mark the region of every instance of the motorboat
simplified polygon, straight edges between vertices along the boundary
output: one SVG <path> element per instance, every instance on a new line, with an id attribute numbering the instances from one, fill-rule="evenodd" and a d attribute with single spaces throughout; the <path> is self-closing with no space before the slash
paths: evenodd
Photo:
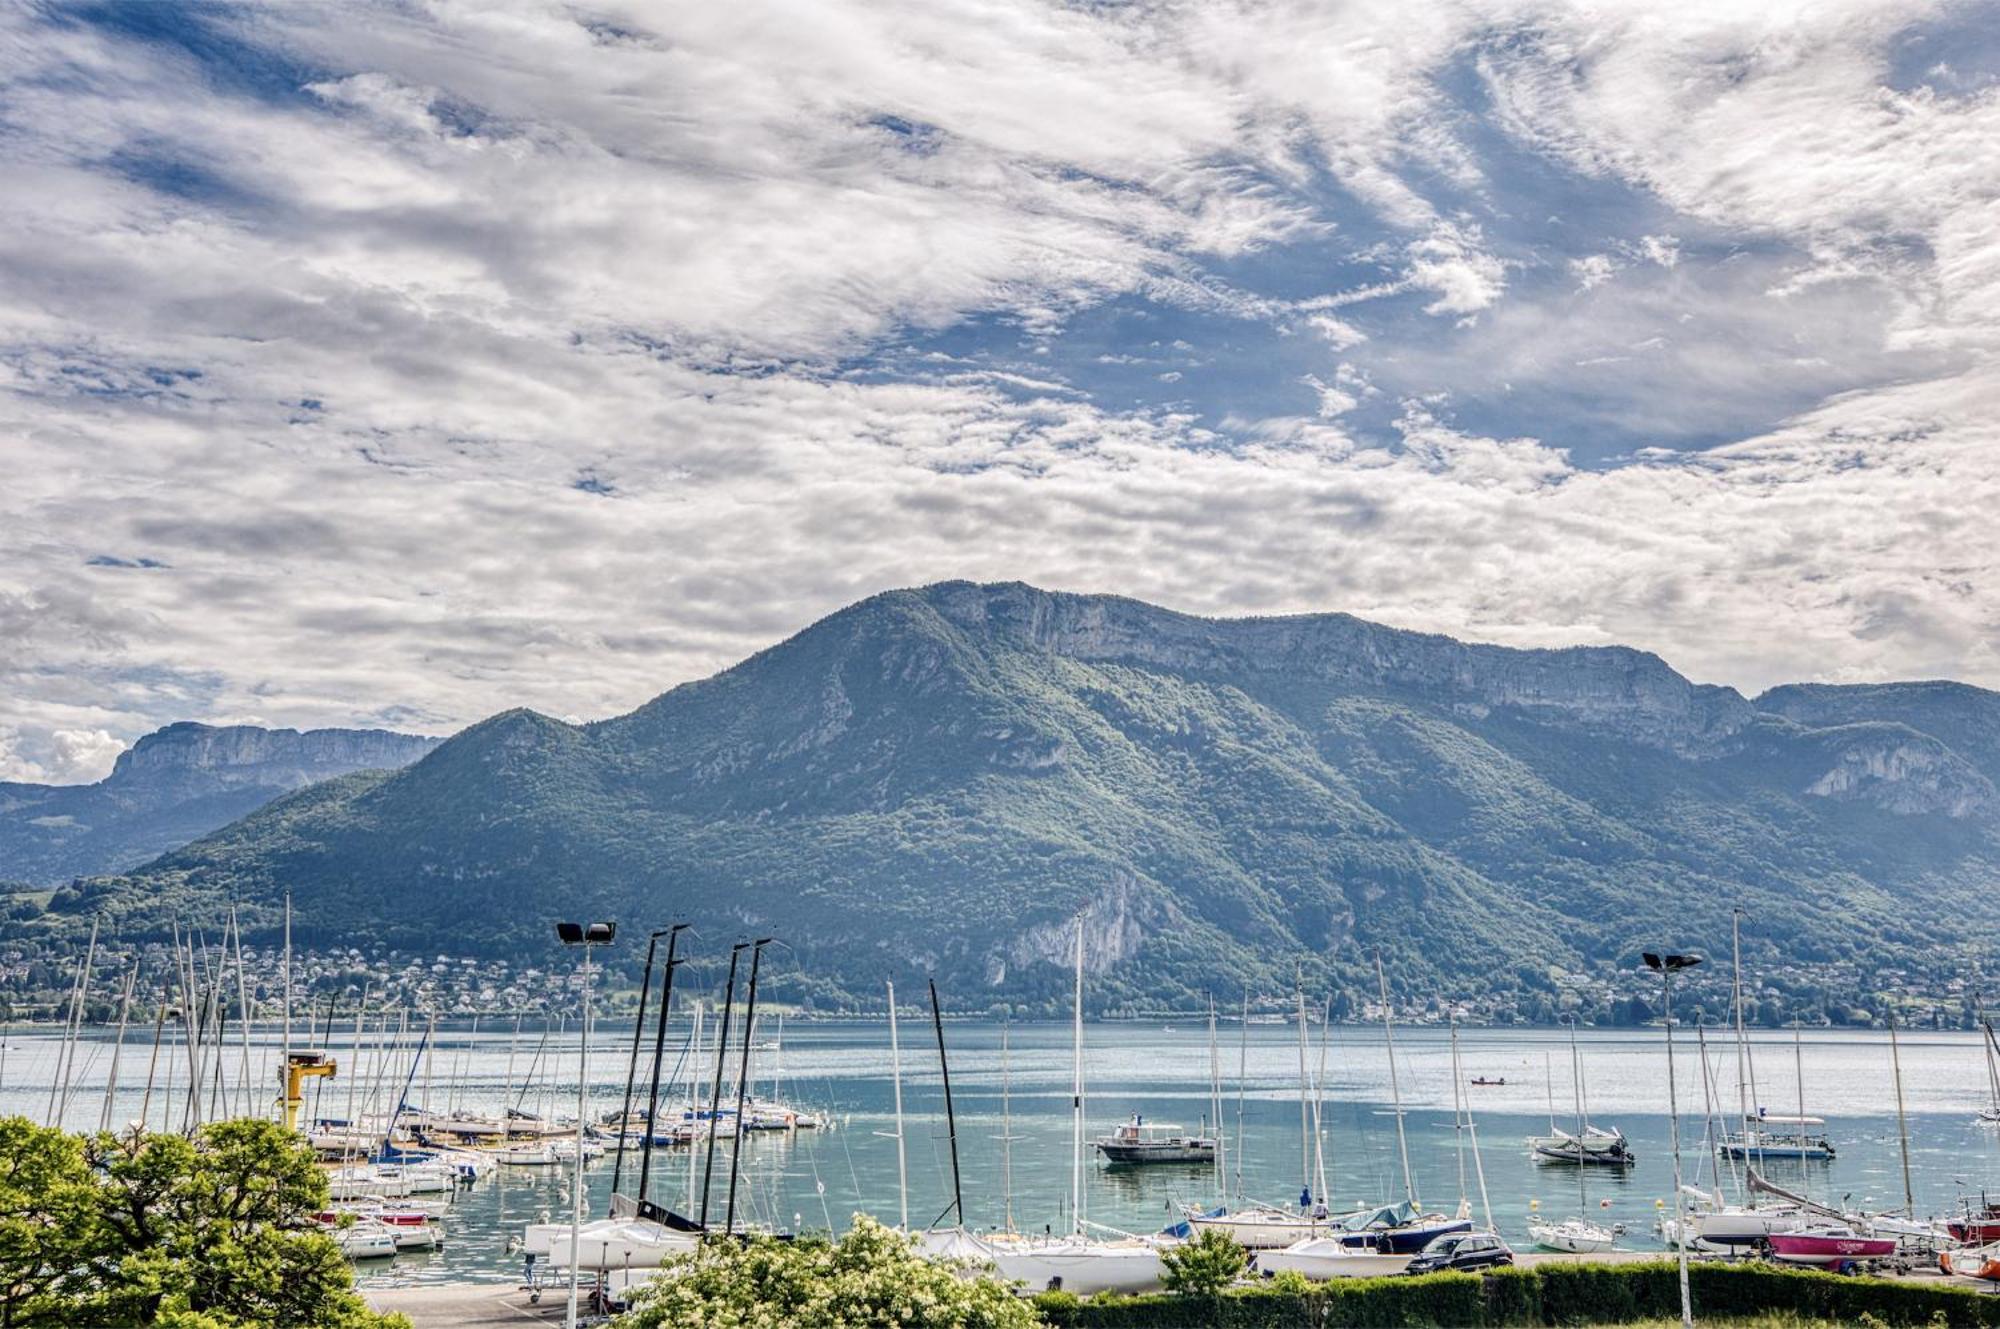
<path id="1" fill-rule="evenodd" d="M 1489 1078 L 1480 1076 L 1472 1078 L 1469 1082 L 1473 1087 L 1504 1087 L 1508 1082 L 1504 1077 L 1496 1078 Z"/>
<path id="2" fill-rule="evenodd" d="M 1553 1222 L 1535 1222 L 1529 1224 L 1529 1233 L 1538 1245 L 1550 1250 L 1582 1254 L 1601 1253 L 1612 1249 L 1616 1239 L 1624 1231 L 1622 1223 L 1604 1227 L 1579 1217 Z"/>
<path id="3" fill-rule="evenodd" d="M 1575 1134 L 1555 1127 L 1549 1135 L 1529 1137 L 1528 1143 L 1536 1160 L 1577 1165 L 1622 1167 L 1635 1165 L 1636 1159 L 1622 1131 L 1592 1125 Z"/>
<path id="4" fill-rule="evenodd" d="M 1744 1129 L 1727 1135 L 1718 1147 L 1727 1157 L 1753 1160 L 1780 1159 L 1831 1161 L 1836 1155 L 1835 1147 L 1824 1131 L 1825 1121 L 1820 1117 L 1802 1115 L 1780 1116 L 1761 1112 L 1745 1117 Z"/>
<path id="5" fill-rule="evenodd" d="M 1865 1236 L 1848 1225 L 1819 1224 L 1793 1232 L 1772 1234 L 1767 1241 L 1775 1258 L 1784 1262 L 1817 1265 L 1839 1265 L 1887 1257 L 1896 1254 L 1898 1243 L 1893 1236 Z"/>
<path id="6" fill-rule="evenodd" d="M 1366 1252 L 1349 1245 L 1337 1237 L 1323 1236 L 1303 1239 L 1280 1249 L 1258 1251 L 1253 1258 L 1253 1267 L 1260 1274 L 1270 1275 L 1291 1270 L 1315 1281 L 1323 1281 L 1343 1277 L 1375 1277 L 1401 1273 L 1408 1262 L 1408 1256 Z"/>
<path id="7" fill-rule="evenodd" d="M 1111 1134 L 1095 1141 L 1095 1147 L 1109 1163 L 1120 1165 L 1162 1164 L 1200 1165 L 1214 1164 L 1218 1142 L 1212 1137 L 1186 1134 L 1181 1127 L 1166 1123 L 1148 1123 L 1136 1112 L 1130 1120 L 1117 1126 Z"/>
<path id="8" fill-rule="evenodd" d="M 512 1167 L 538 1167 L 553 1166 L 563 1161 L 563 1157 L 548 1140 L 535 1143 L 525 1143 L 509 1145 L 492 1151 L 491 1158 L 497 1164 Z"/>

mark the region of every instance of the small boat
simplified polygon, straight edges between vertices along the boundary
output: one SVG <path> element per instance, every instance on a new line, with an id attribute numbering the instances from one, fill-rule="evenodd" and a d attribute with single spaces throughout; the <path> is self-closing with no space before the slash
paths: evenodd
<path id="1" fill-rule="evenodd" d="M 1391 1255 L 1415 1255 L 1438 1237 L 1471 1230 L 1473 1225 L 1469 1216 L 1453 1217 L 1438 1213 L 1419 1213 L 1414 1205 L 1405 1202 L 1350 1216 L 1337 1224 L 1336 1238 L 1349 1250 L 1368 1250 Z"/>
<path id="2" fill-rule="evenodd" d="M 1622 1131 L 1589 1125 L 1578 1134 L 1555 1128 L 1550 1135 L 1529 1138 L 1528 1143 L 1536 1160 L 1576 1165 L 1622 1167 L 1636 1165 L 1636 1159 Z"/>
<path id="3" fill-rule="evenodd" d="M 1944 1252 L 1940 1257 L 1940 1268 L 1947 1274 L 1975 1278 L 1987 1281 L 2000 1282 L 2000 1243 Z"/>
<path id="4" fill-rule="evenodd" d="M 346 1226 L 329 1229 L 329 1234 L 344 1257 L 350 1261 L 391 1257 L 397 1253 L 398 1246 L 395 1234 L 387 1225 L 365 1221 Z"/>
<path id="5" fill-rule="evenodd" d="M 1504 1086 L 1508 1083 L 1504 1077 L 1496 1078 L 1489 1078 L 1480 1076 L 1471 1078 L 1469 1083 L 1476 1087 L 1497 1087 Z"/>
<path id="6" fill-rule="evenodd" d="M 511 1145 L 492 1151 L 491 1157 L 495 1163 L 513 1167 L 536 1167 L 553 1166 L 564 1160 L 562 1156 L 548 1141 L 537 1143 Z"/>
<path id="7" fill-rule="evenodd" d="M 1324 1236 L 1303 1239 L 1280 1249 L 1258 1251 L 1252 1259 L 1256 1273 L 1269 1276 L 1286 1271 L 1294 1271 L 1315 1282 L 1342 1277 L 1376 1277 L 1400 1273 L 1408 1262 L 1407 1256 L 1365 1252 L 1352 1247 L 1336 1237 Z"/>
<path id="8" fill-rule="evenodd" d="M 1211 1165 L 1216 1158 L 1217 1142 L 1213 1137 L 1186 1134 L 1181 1127 L 1165 1123 L 1148 1123 L 1136 1112 L 1129 1121 L 1122 1123 L 1109 1135 L 1095 1141 L 1094 1146 L 1109 1163 L 1119 1165 L 1166 1164 Z"/>
<path id="9" fill-rule="evenodd" d="M 1971 1246 L 1985 1246 L 2000 1242 L 2000 1203 L 1987 1200 L 1982 1196 L 1979 1207 L 1975 1208 L 1969 1200 L 1964 1203 L 1964 1213 L 1960 1217 L 1948 1219 L 1944 1225 L 1952 1240 Z"/>
<path id="10" fill-rule="evenodd" d="M 1731 1248 L 1753 1246 L 1763 1243 L 1773 1234 L 1796 1231 L 1806 1225 L 1806 1218 L 1799 1209 L 1791 1207 L 1753 1208 L 1724 1204 L 1704 1212 L 1693 1212 L 1688 1215 L 1691 1228 L 1701 1242 Z"/>
<path id="11" fill-rule="evenodd" d="M 1848 1225 L 1814 1225 L 1795 1232 L 1773 1234 L 1767 1239 L 1774 1257 L 1785 1262 L 1818 1265 L 1842 1265 L 1858 1261 L 1885 1258 L 1896 1253 L 1898 1243 L 1894 1237 L 1865 1237 Z"/>
<path id="12" fill-rule="evenodd" d="M 1217 1214 L 1201 1212 L 1191 1209 L 1186 1212 L 1188 1224 L 1194 1231 L 1216 1230 L 1224 1233 L 1245 1249 L 1253 1251 L 1280 1249 L 1306 1238 L 1327 1234 L 1332 1225 L 1326 1217 L 1263 1206 Z"/>
<path id="13" fill-rule="evenodd" d="M 1622 1224 L 1606 1228 L 1582 1218 L 1573 1218 L 1555 1222 L 1536 1222 L 1529 1225 L 1529 1233 L 1538 1245 L 1550 1250 L 1583 1254 L 1601 1253 L 1612 1249 L 1616 1239 L 1624 1230 Z"/>
<path id="14" fill-rule="evenodd" d="M 983 1249 L 983 1255 L 1002 1279 L 1023 1283 L 1032 1291 L 1061 1290 L 1084 1296 L 1106 1292 L 1135 1293 L 1158 1289 L 1164 1273 L 1160 1247 L 1144 1240 L 1100 1241 L 1077 1236 L 1047 1240 L 996 1238 L 974 1238 Z"/>
<path id="15" fill-rule="evenodd" d="M 1727 1135 L 1719 1147 L 1726 1156 L 1733 1158 L 1768 1159 L 1794 1159 L 1812 1161 L 1831 1161 L 1836 1155 L 1836 1149 L 1822 1128 L 1826 1124 L 1820 1117 L 1801 1115 L 1772 1115 L 1761 1111 L 1745 1118 L 1745 1129 Z"/>

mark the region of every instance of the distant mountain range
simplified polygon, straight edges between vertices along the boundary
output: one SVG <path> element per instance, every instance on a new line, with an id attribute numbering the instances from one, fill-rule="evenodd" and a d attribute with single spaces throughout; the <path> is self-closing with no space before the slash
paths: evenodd
<path id="1" fill-rule="evenodd" d="M 739 935 L 771 933 L 791 946 L 765 976 L 786 999 L 833 1005 L 874 999 L 884 978 L 940 971 L 967 1006 L 980 994 L 1040 1009 L 1063 1001 L 1071 921 L 1082 915 L 1094 1002 L 1195 1003 L 1204 992 L 1287 991 L 1296 977 L 1357 986 L 1379 947 L 1401 991 L 1550 993 L 1560 970 L 1635 959 L 1640 946 L 1718 945 L 1733 905 L 1746 908 L 1769 961 L 1945 964 L 1976 950 L 1989 957 L 2000 842 L 2000 695 L 1951 684 L 1779 688 L 1756 699 L 1687 681 L 1655 656 L 1626 648 L 1515 650 L 1390 629 L 1340 614 L 1236 620 L 1194 618 L 1125 599 L 956 582 L 871 597 L 716 676 L 675 688 L 628 715 L 579 726 L 518 709 L 470 727 L 404 769 L 347 775 L 297 791 L 134 872 L 59 893 L 45 927 L 104 911 L 128 935 L 241 903 L 268 929 L 282 891 L 293 892 L 300 939 L 551 960 L 550 920 L 607 917 L 638 929 L 688 917 L 711 955 Z"/>
<path id="2" fill-rule="evenodd" d="M 440 740 L 377 730 L 324 729 L 309 731 L 178 723 L 145 736 L 118 757 L 110 776 L 89 786 L 0 782 L 0 879 L 30 885 L 57 885 L 79 875 L 95 875 L 132 868 L 232 822 L 278 796 L 322 780 L 358 770 L 400 768 L 430 751 Z"/>

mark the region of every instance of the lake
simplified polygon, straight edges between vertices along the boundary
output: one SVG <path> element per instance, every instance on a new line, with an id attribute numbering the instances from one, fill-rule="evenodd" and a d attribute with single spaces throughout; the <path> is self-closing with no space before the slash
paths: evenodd
<path id="1" fill-rule="evenodd" d="M 1505 1078 L 1505 1086 L 1464 1089 L 1478 1133 L 1477 1166 L 1467 1133 L 1454 1130 L 1450 1044 L 1443 1028 L 1398 1029 L 1396 1062 L 1414 1190 L 1427 1208 L 1456 1209 L 1463 1195 L 1481 1213 L 1480 1170 L 1497 1227 L 1522 1247 L 1533 1205 L 1558 1218 L 1579 1210 L 1628 1227 L 1621 1246 L 1651 1248 L 1657 1206 L 1673 1199 L 1663 1030 L 1584 1030 L 1579 1043 L 1591 1119 L 1625 1130 L 1640 1161 L 1621 1172 L 1577 1170 L 1530 1160 L 1523 1138 L 1575 1117 L 1568 1034 L 1563 1030 L 1461 1030 L 1462 1077 Z M 1218 1037 L 1231 1190 L 1256 1199 L 1290 1203 L 1323 1165 L 1333 1211 L 1402 1199 L 1404 1183 L 1382 1030 L 1349 1024 L 1308 1031 L 1308 1073 L 1326 1065 L 1317 1139 L 1301 1143 L 1299 1035 L 1288 1025 L 1224 1023 Z M 758 1089 L 827 1115 L 826 1129 L 752 1135 L 744 1149 L 737 1208 L 779 1229 L 842 1227 L 856 1210 L 895 1222 L 899 1208 L 886 1022 L 787 1023 L 774 1051 L 775 1026 L 760 1023 L 752 1077 Z M 1071 1031 L 1066 1023 L 1009 1024 L 1004 1071 L 998 1022 L 946 1021 L 966 1217 L 974 1226 L 1069 1227 Z M 1802 1070 L 1805 1111 L 1826 1118 L 1838 1158 L 1766 1172 L 1817 1197 L 1877 1208 L 1901 1205 L 1903 1189 L 1891 1047 L 1885 1034 L 1824 1030 L 1751 1034 L 1752 1061 L 1762 1105 L 1777 1114 L 1798 1111 Z M 508 1027 L 446 1030 L 412 1078 L 416 1034 L 391 1053 L 366 1037 L 356 1058 L 351 1029 L 330 1039 L 342 1073 L 307 1090 L 307 1110 L 338 1117 L 373 1098 L 386 1106 L 409 1078 L 411 1099 L 480 1109 L 525 1096 L 531 1110 L 575 1111 L 577 1038 L 528 1028 L 516 1039 Z M 2000 1133 L 1975 1119 L 1989 1095 L 1980 1044 L 1971 1033 L 1904 1033 L 1900 1046 L 1917 1210 L 1942 1213 L 1967 1193 L 2000 1192 Z M 1210 1110 L 1208 1030 L 1196 1022 L 1086 1025 L 1087 1131 L 1099 1136 L 1133 1112 L 1198 1128 Z M 507 1169 L 454 1197 L 445 1250 L 363 1266 L 364 1284 L 510 1278 L 519 1269 L 505 1242 L 527 1222 L 565 1214 L 569 1168 Z M 904 1018 L 901 1029 L 910 1222 L 924 1226 L 946 1214 L 951 1198 L 949 1151 L 934 1036 L 928 1020 Z M 1111 1169 L 1091 1161 L 1084 1176 L 1088 1219 L 1134 1232 L 1172 1222 L 1182 1202 L 1213 1202 L 1218 1188 L 1212 1168 Z M 61 1042 L 48 1034 L 14 1032 L 0 1061 L 0 1109 L 44 1120 Z M 1711 1184 L 1703 1081 L 1692 1029 L 1675 1032 L 1687 1179 Z M 631 1027 L 595 1029 L 588 1090 L 593 1117 L 622 1101 Z M 110 1067 L 110 1039 L 93 1037 L 80 1044 L 66 1125 L 96 1127 Z M 652 1195 L 675 1208 L 697 1208 L 700 1159 L 681 1149 L 655 1151 Z M 121 1125 L 137 1117 L 151 1051 L 151 1028 L 127 1037 L 112 1116 Z M 1710 1031 L 1711 1093 L 1724 1120 L 1737 1110 L 1735 1045 Z M 586 1168 L 592 1214 L 604 1211 L 613 1169 L 609 1157 Z M 252 1083 L 275 1085 L 275 1048 L 261 1036 L 251 1048 Z M 718 1222 L 727 1192 L 729 1144 L 720 1142 L 709 1208 Z M 244 1055 L 233 1045 L 223 1059 L 232 1105 L 255 1098 L 234 1088 Z M 684 1024 L 668 1045 L 668 1077 L 684 1081 Z M 183 1053 L 167 1046 L 161 1065 L 180 1065 L 176 1103 L 186 1094 Z M 166 1096 L 166 1070 L 158 1069 L 151 1115 L 157 1127 Z"/>

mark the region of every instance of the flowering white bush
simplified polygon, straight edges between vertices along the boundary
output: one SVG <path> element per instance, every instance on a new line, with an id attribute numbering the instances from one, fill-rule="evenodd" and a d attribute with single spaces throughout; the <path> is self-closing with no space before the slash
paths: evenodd
<path id="1" fill-rule="evenodd" d="M 909 1239 L 864 1215 L 858 1215 L 838 1243 L 815 1237 L 786 1241 L 760 1236 L 744 1242 L 710 1238 L 696 1252 L 671 1262 L 616 1324 L 617 1329 L 880 1329 L 890 1325 L 915 1329 L 1039 1329 L 1033 1309 L 1002 1284 L 989 1278 L 965 1278 L 918 1255 Z"/>

